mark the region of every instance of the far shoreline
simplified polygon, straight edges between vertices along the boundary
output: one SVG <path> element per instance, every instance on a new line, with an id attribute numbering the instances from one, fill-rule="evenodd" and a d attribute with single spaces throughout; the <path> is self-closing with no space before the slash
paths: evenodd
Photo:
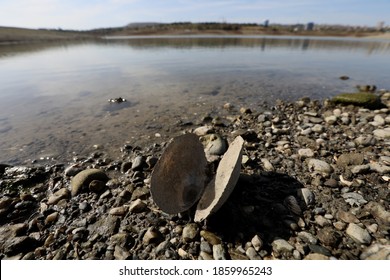
<path id="1" fill-rule="evenodd" d="M 378 31 L 364 32 L 318 31 L 317 30 L 309 31 L 304 30 L 300 31 L 282 30 L 245 28 L 238 30 L 208 29 L 207 30 L 187 29 L 125 29 L 104 29 L 85 31 L 79 31 L 55 29 L 32 29 L 8 27 L 0 27 L 0 45 L 23 44 L 42 42 L 80 41 L 85 40 L 103 40 L 108 37 L 135 37 L 140 36 L 144 37 L 167 36 L 220 36 L 268 36 L 315 37 L 322 38 L 326 37 L 347 38 L 364 38 L 371 39 L 390 40 L 390 33 Z"/>

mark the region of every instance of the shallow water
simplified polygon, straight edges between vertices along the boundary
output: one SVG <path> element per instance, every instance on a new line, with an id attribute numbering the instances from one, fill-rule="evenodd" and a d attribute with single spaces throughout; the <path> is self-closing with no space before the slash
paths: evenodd
<path id="1" fill-rule="evenodd" d="M 93 150 L 93 144 L 100 145 L 114 154 L 126 141 L 134 145 L 148 141 L 163 141 L 170 138 L 170 127 L 180 122 L 197 121 L 208 112 L 219 111 L 227 101 L 238 107 L 243 106 L 256 107 L 265 103 L 272 104 L 277 99 L 294 100 L 306 95 L 312 98 L 326 98 L 343 91 L 353 91 L 356 84 L 374 84 L 381 88 L 390 88 L 389 72 L 390 68 L 390 42 L 385 40 L 328 38 L 232 36 L 214 37 L 207 36 L 179 37 L 161 37 L 110 38 L 104 41 L 60 44 L 0 45 L 0 163 L 22 163 L 41 158 L 68 160 L 74 155 L 87 153 Z M 128 102 L 119 104 L 107 103 L 108 98 L 124 97 Z M 351 78 L 345 82 L 338 78 L 345 74 Z M 158 133 L 163 137 L 156 139 L 154 133 Z"/>

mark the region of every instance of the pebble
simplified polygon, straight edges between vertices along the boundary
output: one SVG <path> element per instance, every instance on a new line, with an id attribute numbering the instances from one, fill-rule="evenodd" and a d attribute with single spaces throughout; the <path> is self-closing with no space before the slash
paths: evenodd
<path id="1" fill-rule="evenodd" d="M 312 149 L 308 148 L 298 149 L 298 154 L 301 158 L 305 159 L 306 158 L 312 158 L 314 155 L 314 153 Z"/>
<path id="2" fill-rule="evenodd" d="M 259 236 L 257 235 L 255 235 L 251 240 L 252 245 L 256 252 L 260 251 L 261 250 L 263 246 L 263 242 Z"/>
<path id="3" fill-rule="evenodd" d="M 225 260 L 227 259 L 226 252 L 222 244 L 215 244 L 217 245 L 213 245 L 213 256 L 214 260 Z"/>
<path id="4" fill-rule="evenodd" d="M 390 127 L 388 127 L 384 129 L 377 129 L 373 131 L 374 136 L 378 138 L 390 139 Z"/>
<path id="5" fill-rule="evenodd" d="M 261 260 L 261 257 L 258 255 L 257 250 L 254 249 L 256 248 L 250 247 L 246 250 L 246 252 L 245 253 L 247 257 L 251 260 Z"/>
<path id="6" fill-rule="evenodd" d="M 351 165 L 360 165 L 363 163 L 364 159 L 364 155 L 360 153 L 344 153 L 339 156 L 336 162 L 336 165 L 340 168 L 344 168 Z"/>
<path id="7" fill-rule="evenodd" d="M 204 136 L 212 132 L 213 132 L 213 130 L 212 126 L 205 125 L 207 126 L 202 126 L 197 128 L 192 132 L 198 136 Z"/>
<path id="8" fill-rule="evenodd" d="M 60 200 L 64 199 L 68 199 L 70 195 L 70 193 L 68 189 L 67 188 L 63 188 L 52 194 L 49 198 L 47 202 L 48 205 L 53 205 L 57 204 Z"/>
<path id="9" fill-rule="evenodd" d="M 282 239 L 277 239 L 273 241 L 272 244 L 273 251 L 274 251 L 281 254 L 285 252 L 286 252 L 293 253 L 291 252 L 295 249 L 294 248 L 290 243 L 289 244 L 286 240 Z"/>
<path id="10" fill-rule="evenodd" d="M 136 156 L 132 162 L 131 169 L 134 170 L 142 170 L 143 167 L 145 162 L 145 158 L 142 156 Z"/>
<path id="11" fill-rule="evenodd" d="M 197 224 L 193 223 L 189 223 L 191 224 L 187 224 L 183 229 L 182 237 L 184 242 L 188 243 L 193 241 L 194 240 L 195 240 L 199 233 L 199 229 Z"/>
<path id="12" fill-rule="evenodd" d="M 300 190 L 299 188 L 297 192 L 298 196 L 299 197 L 300 197 L 307 207 L 308 207 L 314 204 L 315 202 L 315 198 L 314 194 L 310 189 L 306 188 L 301 188 Z"/>
<path id="13" fill-rule="evenodd" d="M 338 117 L 334 115 L 330 115 L 332 116 L 325 117 L 325 122 L 330 125 L 332 125 L 336 123 L 338 118 Z"/>
<path id="14" fill-rule="evenodd" d="M 45 222 L 46 226 L 48 224 L 54 223 L 57 219 L 59 214 L 58 212 L 54 212 L 52 213 L 46 217 Z"/>
<path id="15" fill-rule="evenodd" d="M 360 244 L 366 244 L 364 245 L 370 244 L 372 239 L 371 236 L 368 231 L 353 223 L 350 223 L 347 228 L 346 230 L 346 234 L 350 237 L 356 242 Z"/>
<path id="16" fill-rule="evenodd" d="M 305 256 L 304 260 L 329 260 L 329 257 L 325 255 L 317 253 L 311 253 L 306 256 Z"/>
<path id="17" fill-rule="evenodd" d="M 328 226 L 319 230 L 317 234 L 319 241 L 323 244 L 327 246 L 336 247 L 341 240 L 342 235 L 336 231 L 331 227 L 328 227 Z"/>
<path id="18" fill-rule="evenodd" d="M 99 193 L 103 191 L 106 187 L 106 186 L 105 182 L 98 180 L 92 180 L 89 185 L 89 190 L 92 192 Z"/>
<path id="19" fill-rule="evenodd" d="M 358 165 L 354 166 L 351 168 L 351 172 L 354 174 L 363 174 L 368 172 L 371 168 L 372 167 L 368 164 L 363 164 L 365 165 Z"/>
<path id="20" fill-rule="evenodd" d="M 318 241 L 318 239 L 312 234 L 308 232 L 302 231 L 303 232 L 299 232 L 297 235 L 299 238 L 308 244 L 316 244 Z"/>
<path id="21" fill-rule="evenodd" d="M 111 209 L 110 209 L 109 213 L 110 215 L 119 216 L 125 216 L 128 211 L 128 208 L 124 206 L 118 206 L 120 207 L 115 207 Z"/>
<path id="22" fill-rule="evenodd" d="M 212 248 L 209 243 L 205 241 L 201 241 L 200 246 L 200 250 L 209 254 L 212 254 Z"/>
<path id="23" fill-rule="evenodd" d="M 108 179 L 107 175 L 102 170 L 98 169 L 87 169 L 80 172 L 76 174 L 71 181 L 71 196 L 75 196 L 81 191 L 83 187 L 87 187 L 93 180 L 96 180 L 107 181 Z"/>
<path id="24" fill-rule="evenodd" d="M 364 249 L 364 250 L 360 256 L 360 259 L 365 260 L 390 260 L 390 245 L 384 245 L 376 243 Z"/>
<path id="25" fill-rule="evenodd" d="M 149 227 L 145 233 L 142 239 L 142 242 L 147 245 L 154 243 L 157 244 L 161 242 L 162 236 L 160 232 L 153 227 Z"/>
<path id="26" fill-rule="evenodd" d="M 147 205 L 140 199 L 136 199 L 130 203 L 129 210 L 130 213 L 139 213 L 143 212 L 147 209 Z"/>
<path id="27" fill-rule="evenodd" d="M 348 203 L 352 206 L 358 206 L 363 205 L 367 203 L 367 200 L 364 199 L 363 196 L 357 193 L 353 192 L 348 192 L 341 195 L 345 200 Z"/>
<path id="28" fill-rule="evenodd" d="M 316 173 L 320 173 L 326 175 L 330 174 L 332 171 L 332 167 L 326 162 L 325 161 L 311 158 L 306 160 L 309 170 L 313 171 Z"/>
<path id="29" fill-rule="evenodd" d="M 221 243 L 221 238 L 216 235 L 213 233 L 205 230 L 201 230 L 200 232 L 200 236 L 204 238 L 206 241 L 212 245 L 222 244 Z"/>
<path id="30" fill-rule="evenodd" d="M 332 224 L 330 220 L 327 219 L 321 215 L 316 215 L 315 217 L 315 221 L 319 226 L 323 227 L 328 226 Z"/>
<path id="31" fill-rule="evenodd" d="M 205 149 L 206 154 L 213 155 L 223 155 L 226 151 L 228 147 L 227 141 L 219 135 L 217 134 L 209 134 L 205 136 L 203 136 L 206 148 Z"/>
<path id="32" fill-rule="evenodd" d="M 374 162 L 369 164 L 371 172 L 372 171 L 374 171 L 380 174 L 386 174 L 390 173 L 390 166 L 389 166 Z"/>
<path id="33" fill-rule="evenodd" d="M 368 210 L 377 222 L 381 225 L 383 225 L 387 227 L 390 227 L 390 211 L 386 211 L 386 210 L 382 205 L 377 202 L 371 201 L 366 205 L 366 209 L 368 209 Z"/>
<path id="34" fill-rule="evenodd" d="M 371 122 L 370 123 L 371 125 L 376 127 L 381 126 L 383 126 L 385 123 L 385 119 L 380 115 L 375 115 L 374 120 Z"/>
<path id="35" fill-rule="evenodd" d="M 275 169 L 271 162 L 266 158 L 261 158 L 261 161 L 263 165 L 265 171 L 267 171 L 271 172 L 275 170 Z"/>
<path id="36" fill-rule="evenodd" d="M 355 215 L 349 212 L 343 211 L 344 210 L 339 210 L 337 213 L 337 215 L 338 219 L 339 219 L 346 223 L 354 223 L 356 224 L 360 222 Z"/>

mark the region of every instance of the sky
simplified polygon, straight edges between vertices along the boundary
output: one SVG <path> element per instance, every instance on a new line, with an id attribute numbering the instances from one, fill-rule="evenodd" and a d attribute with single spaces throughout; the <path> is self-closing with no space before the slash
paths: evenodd
<path id="1" fill-rule="evenodd" d="M 385 25 L 390 25 L 390 0 L 240 0 L 127 0 L 0 0 L 0 26 L 7 26 L 33 28 L 57 28 L 79 30 L 86 30 L 104 27 L 119 27 L 135 22 L 161 22 L 166 23 L 184 21 L 199 22 L 263 23 L 266 19 L 272 23 L 293 24 L 311 22 L 325 24 L 335 24 L 369 26 L 376 26 L 378 22 L 385 21 Z"/>

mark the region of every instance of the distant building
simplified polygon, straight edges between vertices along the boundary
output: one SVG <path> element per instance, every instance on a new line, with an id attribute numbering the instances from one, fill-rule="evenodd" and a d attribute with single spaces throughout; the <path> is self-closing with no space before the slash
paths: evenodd
<path id="1" fill-rule="evenodd" d="M 309 22 L 308 24 L 307 22 L 305 29 L 306 31 L 310 31 L 314 30 L 314 22 Z"/>
<path id="2" fill-rule="evenodd" d="M 269 20 L 265 20 L 264 23 L 264 27 L 269 27 Z"/>
<path id="3" fill-rule="evenodd" d="M 384 30 L 385 22 L 383 21 L 381 21 L 377 23 L 377 30 L 380 31 Z"/>

